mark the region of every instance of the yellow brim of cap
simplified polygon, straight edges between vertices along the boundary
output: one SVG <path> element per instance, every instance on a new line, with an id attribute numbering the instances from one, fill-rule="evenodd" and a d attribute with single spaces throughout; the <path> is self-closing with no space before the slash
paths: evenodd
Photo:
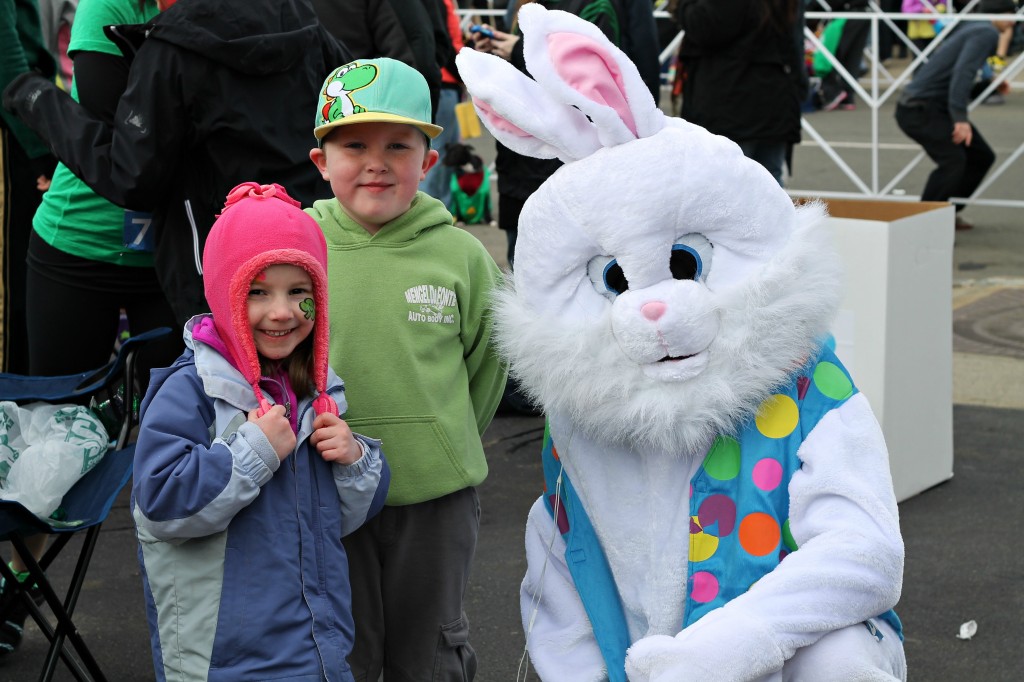
<path id="1" fill-rule="evenodd" d="M 435 138 L 443 131 L 442 127 L 410 118 L 382 112 L 365 112 L 347 116 L 341 119 L 324 124 L 314 129 L 314 135 L 319 141 L 331 130 L 340 126 L 361 123 L 381 122 L 398 123 L 411 125 L 419 129 L 431 139 Z"/>

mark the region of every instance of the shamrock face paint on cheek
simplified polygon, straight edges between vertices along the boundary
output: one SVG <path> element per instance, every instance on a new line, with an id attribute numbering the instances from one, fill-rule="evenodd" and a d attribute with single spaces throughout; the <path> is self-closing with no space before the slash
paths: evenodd
<path id="1" fill-rule="evenodd" d="M 299 306 L 304 315 L 307 320 L 315 320 L 315 301 L 311 298 L 307 298 L 301 301 Z"/>
<path id="2" fill-rule="evenodd" d="M 270 266 L 253 278 L 248 292 L 247 303 L 248 322 L 258 352 L 264 359 L 279 360 L 289 356 L 310 334 L 315 326 L 314 316 L 315 306 L 313 295 L 314 288 L 309 273 L 301 267 L 284 262 Z"/>

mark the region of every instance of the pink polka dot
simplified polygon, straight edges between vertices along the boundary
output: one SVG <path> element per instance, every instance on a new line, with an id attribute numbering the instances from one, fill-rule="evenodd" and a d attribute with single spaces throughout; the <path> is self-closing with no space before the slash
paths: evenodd
<path id="1" fill-rule="evenodd" d="M 781 465 L 776 459 L 766 458 L 761 460 L 754 466 L 752 476 L 753 481 L 758 488 L 765 491 L 770 491 L 775 489 L 781 482 L 783 473 Z"/>
<path id="2" fill-rule="evenodd" d="M 694 573 L 692 577 L 693 583 L 692 597 L 695 602 L 702 603 L 707 603 L 713 600 L 717 597 L 719 590 L 719 584 L 717 578 L 709 572 L 702 571 Z"/>

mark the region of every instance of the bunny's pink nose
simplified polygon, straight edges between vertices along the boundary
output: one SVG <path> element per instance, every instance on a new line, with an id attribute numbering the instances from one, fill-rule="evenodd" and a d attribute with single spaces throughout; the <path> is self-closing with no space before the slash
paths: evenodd
<path id="1" fill-rule="evenodd" d="M 667 305 L 660 301 L 652 301 L 641 306 L 641 312 L 645 318 L 651 321 L 656 321 L 661 318 L 667 309 Z"/>

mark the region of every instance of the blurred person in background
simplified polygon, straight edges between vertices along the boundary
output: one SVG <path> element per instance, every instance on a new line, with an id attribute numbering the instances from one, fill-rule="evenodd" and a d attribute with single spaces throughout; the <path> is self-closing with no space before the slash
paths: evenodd
<path id="1" fill-rule="evenodd" d="M 803 0 L 680 0 L 676 9 L 676 20 L 685 32 L 680 52 L 680 68 L 684 69 L 681 117 L 736 142 L 746 156 L 762 164 L 781 185 L 783 181 L 783 168 L 793 146 L 800 141 L 801 103 L 807 98 L 808 80 L 803 51 Z"/>
<path id="2" fill-rule="evenodd" d="M 863 72 L 864 49 L 869 38 L 870 22 L 867 20 L 840 18 L 830 22 L 842 22 L 841 32 L 833 53 L 834 57 L 853 78 L 857 79 Z M 821 90 L 823 110 L 830 111 L 840 108 L 847 110 L 855 109 L 855 93 L 852 85 L 848 83 L 838 69 L 833 68 L 823 75 Z M 868 10 L 868 0 L 842 0 L 831 4 L 833 12 L 864 12 Z"/>
<path id="3" fill-rule="evenodd" d="M 984 21 L 962 21 L 952 27 L 926 63 L 918 68 L 898 100 L 895 115 L 897 124 L 906 135 L 922 146 L 923 150 L 937 165 L 928 178 L 921 194 L 921 201 L 947 201 L 952 197 L 971 197 L 995 161 L 995 154 L 976 127 L 968 120 L 968 108 L 975 79 L 988 58 L 997 51 L 1001 33 L 1012 32 L 1015 22 L 1009 18 L 1004 20 Z M 1015 0 L 981 0 L 976 9 L 981 14 L 1015 14 L 1017 7 Z M 968 230 L 974 226 L 960 216 L 964 204 L 956 204 L 955 230 Z"/>
<path id="4" fill-rule="evenodd" d="M 70 90 L 73 79 L 73 66 L 71 57 L 68 53 L 72 27 L 79 2 L 79 0 L 40 0 L 39 5 L 42 34 L 49 50 L 57 62 L 59 76 L 61 80 L 61 84 L 65 90 Z"/>
<path id="5" fill-rule="evenodd" d="M 460 21 L 456 12 L 456 0 L 443 0 L 447 32 L 447 38 L 451 48 L 449 61 L 441 65 L 441 81 L 437 108 L 435 112 L 434 123 L 443 128 L 441 134 L 432 141 L 432 147 L 441 153 L 440 161 L 429 170 L 426 177 L 420 184 L 420 189 L 443 203 L 452 210 L 451 180 L 454 174 L 452 166 L 446 163 L 447 145 L 460 142 L 460 131 L 456 115 L 456 105 L 461 101 L 464 89 L 458 74 L 454 59 L 455 55 L 464 47 L 464 43 Z"/>
<path id="6" fill-rule="evenodd" d="M 348 49 L 354 59 L 385 57 L 393 58 L 415 67 L 415 58 L 401 21 L 390 3 L 377 0 L 312 0 L 312 4 L 322 25 Z"/>
<path id="7" fill-rule="evenodd" d="M 130 331 L 138 334 L 157 327 L 177 328 L 175 335 L 147 344 L 139 356 L 145 378 L 150 368 L 169 365 L 182 350 L 180 330 L 154 271 L 152 217 L 148 212 L 126 210 L 99 196 L 63 163 L 57 165 L 52 182 L 33 218 L 27 258 L 29 364 L 32 375 L 62 375 L 87 371 L 103 365 L 110 357 L 118 333 L 122 309 L 126 312 Z M 71 98 L 110 127 L 127 81 L 130 66 L 121 51 L 104 33 L 105 26 L 143 24 L 158 14 L 157 0 L 82 0 L 68 48 L 77 74 L 72 83 Z M 67 329 L 75 329 L 73 340 L 68 338 Z"/>
<path id="8" fill-rule="evenodd" d="M 0 111 L 0 179 L 2 183 L 0 198 L 0 314 L 0 371 L 23 374 L 28 374 L 28 355 L 25 313 L 25 260 L 32 217 L 51 176 L 56 162 L 44 141 L 24 123 L 7 111 Z M 38 79 L 53 81 L 56 75 L 56 64 L 42 37 L 37 0 L 0 0 L 0 89 L 28 73 L 34 73 Z"/>
<path id="9" fill-rule="evenodd" d="M 33 218 L 17 228 L 27 233 L 26 282 L 26 325 L 28 344 L 28 373 L 35 375 L 66 375 L 93 370 L 107 363 L 115 346 L 122 309 L 126 309 L 131 330 L 140 333 L 160 326 L 176 327 L 173 314 L 153 270 L 152 239 L 144 238 L 150 215 L 123 209 L 98 196 L 63 164 L 59 164 Z M 74 27 L 62 46 L 74 60 L 75 79 L 67 78 L 73 98 L 110 125 L 127 77 L 129 67 L 121 52 L 104 33 L 104 25 L 145 23 L 159 12 L 155 0 L 83 0 Z M 28 609 L 10 590 L 0 590 L 0 657 L 15 652 L 21 642 Z M 139 357 L 144 378 L 150 368 L 171 364 L 182 348 L 180 328 L 177 333 L 145 345 Z M 27 536 L 26 544 L 37 560 L 46 547 L 46 535 Z M 13 552 L 9 566 L 20 581 L 29 578 L 23 558 Z M 43 598 L 38 586 L 28 591 L 38 604 Z M 48 4 L 74 9 L 79 3 L 65 2 Z"/>
<path id="10" fill-rule="evenodd" d="M 240 182 L 281 183 L 303 206 L 331 195 L 329 186 L 308 162 L 308 120 L 325 73 L 351 59 L 350 52 L 322 27 L 309 0 L 157 0 L 167 9 L 146 25 L 113 27 L 115 42 L 133 59 L 112 125 L 71 98 L 48 79 L 30 73 L 17 78 L 4 91 L 4 105 L 48 141 L 59 159 L 97 193 L 121 207 L 153 212 L 155 269 L 179 325 L 208 307 L 203 295 L 201 255 L 206 236 L 228 192 Z"/>

